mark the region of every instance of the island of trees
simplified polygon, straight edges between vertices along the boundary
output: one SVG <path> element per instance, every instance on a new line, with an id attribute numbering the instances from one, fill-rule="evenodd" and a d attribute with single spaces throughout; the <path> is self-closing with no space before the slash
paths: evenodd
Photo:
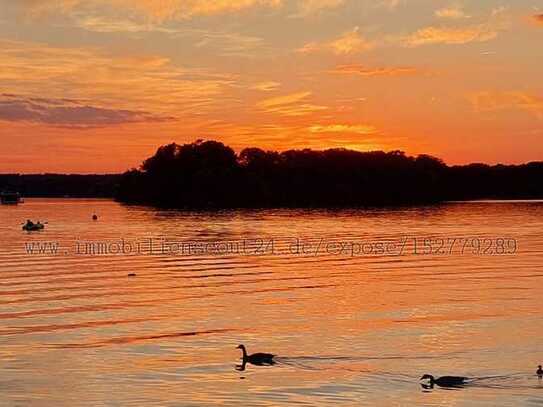
<path id="1" fill-rule="evenodd" d="M 263 150 L 258 148 L 247 148 L 238 153 L 221 143 L 214 141 L 197 141 L 186 145 L 170 144 L 161 147 L 137 169 L 130 170 L 123 174 L 90 175 L 68 174 L 0 174 L 0 191 L 17 191 L 24 197 L 86 197 L 114 198 L 123 203 L 151 205 L 157 207 L 199 209 L 286 207 L 344 207 L 428 204 L 452 200 L 503 199 L 543 199 L 543 162 L 535 162 L 519 165 L 499 165 L 473 164 L 458 166 L 448 166 L 439 159 L 427 155 L 409 156 L 400 151 L 384 152 L 362 152 L 343 149 L 332 149 L 321 151 L 306 149 L 280 152 Z"/>
<path id="2" fill-rule="evenodd" d="M 534 162 L 521 165 L 496 165 L 474 164 L 459 166 L 448 166 L 440 159 L 427 155 L 409 156 L 400 151 L 384 152 L 362 152 L 345 149 L 332 149 L 321 151 L 306 149 L 280 152 L 263 150 L 259 148 L 246 148 L 238 154 L 231 148 L 218 141 L 199 141 L 183 145 L 173 143 L 160 147 L 154 155 L 144 161 L 140 168 L 128 171 L 120 178 L 115 195 L 120 202 L 171 208 L 237 208 L 280 207 L 345 207 L 403 205 L 434 203 L 451 200 L 496 199 L 528 199 L 543 198 L 543 162 Z"/>

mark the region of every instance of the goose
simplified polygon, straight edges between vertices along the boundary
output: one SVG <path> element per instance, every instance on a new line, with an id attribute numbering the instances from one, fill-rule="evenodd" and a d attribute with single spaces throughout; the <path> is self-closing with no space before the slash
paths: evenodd
<path id="1" fill-rule="evenodd" d="M 467 379 L 466 377 L 452 376 L 446 376 L 440 377 L 436 379 L 431 374 L 426 374 L 421 377 L 420 381 L 421 380 L 429 379 L 431 388 L 435 384 L 441 387 L 457 387 L 466 384 Z"/>
<path id="2" fill-rule="evenodd" d="M 275 355 L 266 353 L 255 353 L 248 356 L 245 346 L 242 344 L 236 348 L 242 350 L 243 356 L 242 360 L 244 365 L 248 363 L 255 365 L 272 365 L 275 363 L 274 359 Z"/>
<path id="3" fill-rule="evenodd" d="M 543 369 L 541 365 L 540 366 L 539 364 L 538 369 L 536 372 L 537 375 L 541 377 L 543 376 Z"/>

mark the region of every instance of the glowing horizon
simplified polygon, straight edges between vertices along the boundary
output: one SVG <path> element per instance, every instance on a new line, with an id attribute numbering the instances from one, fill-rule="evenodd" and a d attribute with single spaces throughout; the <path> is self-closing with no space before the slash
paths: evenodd
<path id="1" fill-rule="evenodd" d="M 486 2 L 422 0 L 413 5 L 404 0 L 124 0 L 0 0 L 0 149 L 0 173 L 17 172 L 108 173 L 136 167 L 160 146 L 171 142 L 186 143 L 199 139 L 216 139 L 238 150 L 251 146 L 277 150 L 306 147 L 316 149 L 343 147 L 358 150 L 402 150 L 409 154 L 430 153 L 452 164 L 473 162 L 518 163 L 543 159 L 543 92 L 538 61 L 543 59 L 543 7 L 527 0 L 505 3 L 495 0 Z"/>

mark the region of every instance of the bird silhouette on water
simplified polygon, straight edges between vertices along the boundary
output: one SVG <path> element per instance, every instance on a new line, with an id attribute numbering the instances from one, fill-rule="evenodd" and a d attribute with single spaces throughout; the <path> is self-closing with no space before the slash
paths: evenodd
<path id="1" fill-rule="evenodd" d="M 468 378 L 459 376 L 445 376 L 437 378 L 437 379 L 433 376 L 429 374 L 424 374 L 420 380 L 424 380 L 429 379 L 429 385 L 423 385 L 423 387 L 428 388 L 433 388 L 435 384 L 440 387 L 462 387 L 467 382 Z"/>
<path id="2" fill-rule="evenodd" d="M 538 369 L 536 372 L 536 373 L 541 379 L 543 376 L 543 369 L 541 365 L 540 366 L 539 364 Z"/>
<path id="3" fill-rule="evenodd" d="M 236 369 L 240 371 L 244 371 L 247 363 L 258 366 L 266 366 L 273 365 L 276 363 L 274 359 L 276 355 L 267 353 L 260 353 L 248 354 L 245 346 L 242 344 L 236 348 L 242 350 L 242 364 L 237 366 L 236 365 Z"/>

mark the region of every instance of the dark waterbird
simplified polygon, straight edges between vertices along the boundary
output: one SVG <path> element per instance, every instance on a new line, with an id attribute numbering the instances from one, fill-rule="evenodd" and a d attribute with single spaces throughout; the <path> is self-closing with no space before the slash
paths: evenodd
<path id="1" fill-rule="evenodd" d="M 22 229 L 26 231 L 34 231 L 43 230 L 48 222 L 43 222 L 43 223 L 38 220 L 37 223 L 32 222 L 31 220 L 27 220 L 26 223 L 23 224 Z"/>
<path id="2" fill-rule="evenodd" d="M 241 344 L 236 349 L 241 349 L 243 353 L 242 358 L 242 365 L 238 366 L 237 365 L 237 369 L 241 371 L 245 370 L 245 367 L 247 363 L 259 366 L 270 365 L 274 365 L 275 361 L 274 359 L 275 355 L 267 353 L 255 353 L 248 356 L 245 346 Z"/>
<path id="3" fill-rule="evenodd" d="M 431 389 L 435 385 L 442 387 L 460 387 L 466 383 L 468 379 L 466 377 L 454 376 L 443 376 L 436 379 L 433 375 L 428 374 L 424 374 L 420 380 L 424 380 L 429 379 L 429 386 Z"/>
<path id="4" fill-rule="evenodd" d="M 543 369 L 541 365 L 538 366 L 538 371 L 537 369 L 536 373 L 539 377 L 543 377 Z"/>

